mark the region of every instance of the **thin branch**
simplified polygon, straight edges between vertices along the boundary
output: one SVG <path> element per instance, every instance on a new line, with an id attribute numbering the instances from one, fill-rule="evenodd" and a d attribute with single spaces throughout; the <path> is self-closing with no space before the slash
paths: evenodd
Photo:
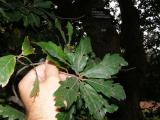
<path id="1" fill-rule="evenodd" d="M 64 20 L 78 20 L 83 18 L 87 15 L 83 15 L 75 18 L 71 17 L 66 17 L 64 18 L 65 17 L 55 16 L 59 19 Z"/>

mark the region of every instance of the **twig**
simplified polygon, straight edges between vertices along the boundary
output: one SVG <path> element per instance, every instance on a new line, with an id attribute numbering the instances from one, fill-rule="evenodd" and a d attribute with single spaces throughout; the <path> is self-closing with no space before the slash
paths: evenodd
<path id="1" fill-rule="evenodd" d="M 85 17 L 85 15 L 80 16 L 75 18 L 71 17 L 66 17 L 66 18 L 58 16 L 55 16 L 58 18 L 62 20 L 77 20 L 81 19 Z"/>

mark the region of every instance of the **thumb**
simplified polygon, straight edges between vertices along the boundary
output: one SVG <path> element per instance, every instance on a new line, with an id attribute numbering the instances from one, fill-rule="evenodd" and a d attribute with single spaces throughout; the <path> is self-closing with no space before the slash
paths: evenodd
<path id="1" fill-rule="evenodd" d="M 54 86 L 52 85 L 57 85 L 57 82 L 58 84 L 60 80 L 59 76 L 59 72 L 57 68 L 57 67 L 52 64 L 46 63 L 46 67 L 45 71 L 46 77 L 46 81 L 49 85 Z"/>

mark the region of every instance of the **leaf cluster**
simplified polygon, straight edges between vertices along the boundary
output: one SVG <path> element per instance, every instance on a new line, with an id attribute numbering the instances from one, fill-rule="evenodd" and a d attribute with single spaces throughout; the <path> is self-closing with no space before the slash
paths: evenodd
<path id="1" fill-rule="evenodd" d="M 49 18 L 54 19 L 55 17 L 54 13 L 48 11 L 51 9 L 52 5 L 52 1 L 48 0 L 47 1 L 43 0 L 33 0 L 33 2 L 27 1 L 28 0 L 20 1 L 22 0 L 11 1 L 9 2 L 5 0 L 1 0 L 0 3 L 0 18 L 3 18 L 3 21 L 12 22 L 19 22 L 19 24 L 22 20 L 23 22 L 24 27 L 32 26 L 33 27 L 40 27 L 41 22 L 42 20 L 48 22 Z"/>
<path id="2" fill-rule="evenodd" d="M 63 48 L 50 41 L 48 42 L 36 42 L 35 44 L 41 47 L 43 52 L 47 55 L 47 59 L 53 62 L 57 67 L 68 75 L 66 80 L 60 82 L 60 86 L 54 94 L 53 94 L 56 98 L 55 105 L 61 110 L 56 116 L 58 120 L 74 120 L 75 118 L 76 110 L 85 107 L 89 112 L 91 116 L 98 120 L 104 120 L 106 113 L 111 113 L 115 112 L 118 108 L 118 106 L 110 102 L 110 99 L 122 100 L 126 97 L 122 86 L 120 84 L 112 82 L 112 77 L 118 73 L 122 67 L 127 65 L 127 62 L 118 54 L 106 54 L 103 59 L 97 62 L 92 49 L 90 38 L 86 36 L 82 37 L 78 45 L 72 47 L 70 43 L 72 39 L 73 31 L 73 26 L 69 21 L 66 27 L 68 32 L 66 37 L 63 30 L 62 30 L 60 22 L 57 20 L 55 20 L 55 24 L 66 44 Z M 30 45 L 29 38 L 26 36 L 22 45 L 22 52 L 19 56 L 14 55 L 10 55 L 4 56 L 0 58 L 0 67 L 2 68 L 0 71 L 0 84 L 2 87 L 6 86 L 9 81 L 10 76 L 13 74 L 16 63 L 20 58 L 24 58 L 29 61 L 32 65 L 34 67 L 33 63 L 26 57 L 29 55 L 34 53 L 34 48 Z M 39 84 L 37 78 L 34 83 L 33 88 L 30 95 L 31 97 L 35 97 L 39 91 Z"/>
<path id="3" fill-rule="evenodd" d="M 70 120 L 74 119 L 74 115 L 76 111 L 77 106 L 82 107 L 82 105 L 79 106 L 79 101 L 85 104 L 85 106 L 93 117 L 98 120 L 103 120 L 106 114 L 107 113 L 111 113 L 115 112 L 119 107 L 114 104 L 109 103 L 109 98 L 113 98 L 118 100 L 122 100 L 126 98 L 123 88 L 119 83 L 115 83 L 111 80 L 112 76 L 118 73 L 122 66 L 126 66 L 127 62 L 118 54 L 106 54 L 100 62 L 96 63 L 94 57 L 92 57 L 93 52 L 92 50 L 91 43 L 89 37 L 82 37 L 79 44 L 75 48 L 74 50 L 70 51 L 66 47 L 63 49 L 51 42 L 43 42 L 37 43 L 42 49 L 50 58 L 54 62 L 60 66 L 65 64 L 68 71 L 73 71 L 74 74 L 68 73 L 68 78 L 64 81 L 60 82 L 61 86 L 59 88 L 54 94 L 56 98 L 56 106 L 61 109 L 61 112 L 56 115 L 59 120 Z M 59 30 L 64 38 L 65 38 L 62 30 L 60 24 L 56 20 L 56 25 Z M 68 36 L 72 36 L 73 33 L 69 26 L 68 29 Z M 69 37 L 68 41 L 70 41 L 71 37 Z M 71 25 L 70 22 L 67 26 Z"/>

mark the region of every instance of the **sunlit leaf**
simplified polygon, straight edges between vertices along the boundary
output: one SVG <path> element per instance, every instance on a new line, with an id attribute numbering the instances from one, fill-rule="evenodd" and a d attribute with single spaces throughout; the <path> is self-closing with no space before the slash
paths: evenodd
<path id="1" fill-rule="evenodd" d="M 6 86 L 9 81 L 10 78 L 14 71 L 15 66 L 16 62 L 16 57 L 13 55 L 10 55 L 6 56 L 0 57 L 0 85 L 2 85 L 2 87 Z"/>
<path id="2" fill-rule="evenodd" d="M 4 106 L 0 105 L 0 116 L 4 117 L 2 118 L 7 118 L 7 120 L 25 120 L 26 118 L 25 119 L 25 114 L 10 106 L 6 105 Z"/>
<path id="3" fill-rule="evenodd" d="M 61 85 L 58 89 L 54 94 L 55 98 L 56 96 L 56 100 L 55 104 L 56 106 L 61 108 L 62 107 L 66 108 L 70 108 L 70 107 L 77 99 L 79 88 L 79 83 L 77 79 L 78 78 L 73 77 L 69 77 L 68 79 L 67 77 L 67 80 L 61 82 Z"/>
<path id="4" fill-rule="evenodd" d="M 28 37 L 27 35 L 24 39 L 24 41 L 22 45 L 22 55 L 26 56 L 34 53 L 35 49 L 30 45 L 30 42 Z"/>

